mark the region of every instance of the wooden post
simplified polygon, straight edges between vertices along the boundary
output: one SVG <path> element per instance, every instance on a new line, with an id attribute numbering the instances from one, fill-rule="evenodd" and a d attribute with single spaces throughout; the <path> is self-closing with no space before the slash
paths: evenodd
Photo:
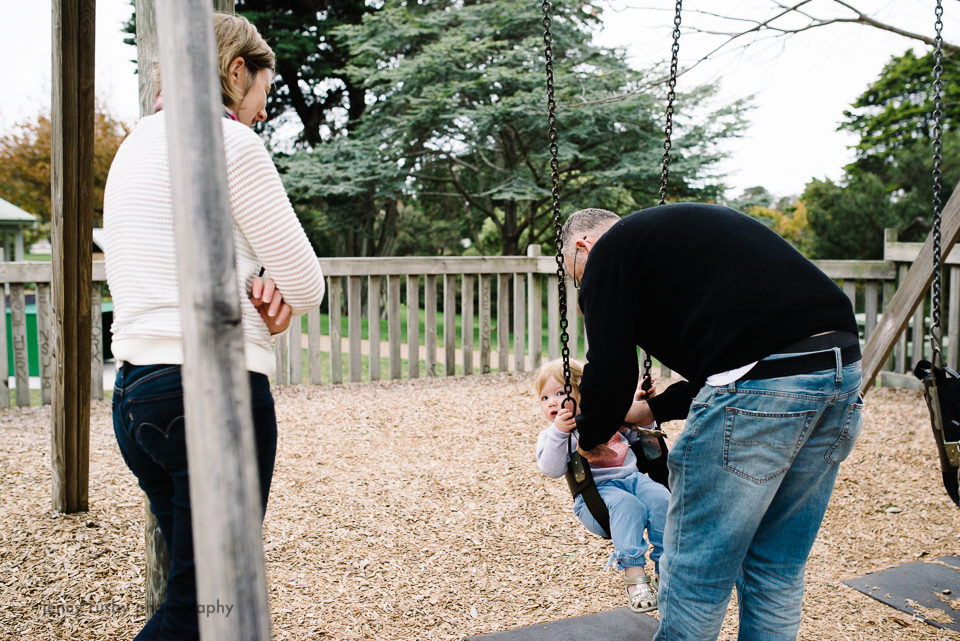
<path id="1" fill-rule="evenodd" d="M 140 116 L 153 115 L 159 88 L 156 81 L 159 68 L 159 52 L 156 34 L 156 18 L 154 8 L 154 0 L 135 0 L 135 6 Z M 156 518 L 150 509 L 149 499 L 144 494 L 145 584 L 145 612 L 148 620 L 165 600 L 167 580 L 169 575 L 170 559 Z"/>
<path id="2" fill-rule="evenodd" d="M 216 12 L 234 14 L 235 12 L 235 0 L 214 0 L 214 7 Z"/>
<path id="3" fill-rule="evenodd" d="M 37 283 L 36 301 L 38 340 L 38 351 L 40 371 L 41 405 L 50 405 L 52 401 L 53 371 L 53 351 L 51 331 L 51 291 L 49 283 Z M 4 390 L 0 389 L 0 401 Z"/>
<path id="4" fill-rule="evenodd" d="M 920 302 L 914 312 L 912 325 L 911 348 L 911 357 L 908 362 L 912 371 L 923 357 L 924 345 L 926 336 L 925 327 L 925 313 L 924 315 L 925 298 L 921 298 Z"/>
<path id="5" fill-rule="evenodd" d="M 347 309 L 348 319 L 349 363 L 349 379 L 352 383 L 361 381 L 362 363 L 361 347 L 362 343 L 361 278 L 357 276 L 349 276 L 348 281 L 347 295 L 348 301 Z"/>
<path id="6" fill-rule="evenodd" d="M 249 381 L 245 363 L 230 203 L 221 120 L 221 102 L 210 0 L 157 0 L 156 12 L 162 69 L 177 70 L 164 76 L 164 88 L 184 351 L 183 381 L 198 596 L 198 603 L 222 603 L 234 606 L 232 616 L 200 616 L 200 628 L 203 641 L 253 641 L 271 638 L 261 534 L 261 500 L 257 472 Z"/>
<path id="7" fill-rule="evenodd" d="M 480 374 L 489 374 L 491 370 L 491 276 L 482 273 L 479 277 L 478 293 L 479 305 L 480 362 Z"/>
<path id="8" fill-rule="evenodd" d="M 52 221 L 52 265 L 55 360 L 56 365 L 53 394 L 51 463 L 53 509 L 67 513 L 87 511 L 89 490 L 90 362 L 91 325 L 92 245 L 90 239 L 93 209 L 95 9 L 95 0 L 53 0 L 52 147 L 51 153 Z"/>
<path id="9" fill-rule="evenodd" d="M 908 360 L 907 353 L 907 340 L 906 323 L 898 336 L 896 345 L 895 360 L 895 369 L 896 373 L 905 373 L 907 369 L 907 364 Z M 900 264 L 898 271 L 898 284 L 897 291 L 905 283 L 909 268 L 907 264 Z M 892 310 L 891 303 L 895 297 L 896 291 L 893 296 L 888 302 L 884 317 Z"/>
<path id="10" fill-rule="evenodd" d="M 410 379 L 419 378 L 419 275 L 406 275 L 407 313 L 408 373 Z"/>
<path id="11" fill-rule="evenodd" d="M 381 341 L 380 322 L 380 276 L 371 274 L 368 278 L 368 351 L 369 373 L 371 382 L 380 380 L 380 345 Z"/>
<path id="12" fill-rule="evenodd" d="M 571 278 L 567 274 L 566 279 L 567 307 L 567 317 L 568 323 L 567 332 L 569 336 L 568 345 L 569 345 L 571 357 L 575 358 L 579 358 L 579 328 L 578 317 L 579 313 L 578 302 L 578 293 Z"/>
<path id="13" fill-rule="evenodd" d="M 302 325 L 301 316 L 294 316 L 291 320 L 291 324 L 288 333 L 289 337 L 287 342 L 288 348 L 289 372 L 289 384 L 298 385 L 302 383 Z"/>
<path id="14" fill-rule="evenodd" d="M 513 275 L 514 305 L 513 323 L 515 371 L 520 372 L 525 371 L 526 349 L 526 333 L 525 329 L 526 323 L 525 276 L 518 273 Z"/>
<path id="15" fill-rule="evenodd" d="M 510 278 L 509 274 L 499 274 L 498 282 L 497 303 L 497 336 L 498 358 L 498 370 L 500 373 L 509 371 L 509 320 L 510 302 L 509 289 Z"/>
<path id="16" fill-rule="evenodd" d="M 289 357 L 288 342 L 289 332 L 276 337 L 274 347 L 276 368 L 274 377 L 276 386 L 284 386 L 289 384 Z"/>
<path id="17" fill-rule="evenodd" d="M 893 348 L 900 334 L 905 328 L 912 312 L 925 296 L 933 277 L 933 240 L 932 233 L 928 237 L 902 284 L 887 307 L 887 311 L 878 327 L 865 346 L 862 367 L 864 375 L 861 393 L 866 395 L 872 387 L 883 363 Z M 948 255 L 960 236 L 960 186 L 958 186 L 942 210 L 941 245 L 942 256 Z"/>
<path id="18" fill-rule="evenodd" d="M 883 301 L 884 308 L 883 315 L 886 315 L 887 307 L 895 294 L 897 285 L 897 281 L 895 279 L 884 281 L 883 290 Z M 895 367 L 895 357 L 893 353 L 891 353 L 884 366 L 890 371 L 894 371 Z"/>
<path id="19" fill-rule="evenodd" d="M 389 375 L 392 380 L 401 378 L 402 367 L 401 356 L 401 327 L 400 304 L 400 277 L 392 275 L 387 277 L 388 331 L 388 359 Z"/>
<path id="20" fill-rule="evenodd" d="M 444 314 L 444 336 L 445 376 L 454 376 L 456 372 L 456 350 L 455 346 L 456 336 L 455 316 L 456 308 L 456 274 L 446 274 L 444 280 L 443 304 Z"/>
<path id="21" fill-rule="evenodd" d="M 16 388 L 16 401 L 18 407 L 30 406 L 29 373 L 29 361 L 26 322 L 24 284 L 20 283 L 11 283 L 10 304 L 11 312 L 12 342 L 14 369 Z"/>
<path id="22" fill-rule="evenodd" d="M 338 384 L 343 382 L 342 359 L 342 324 L 341 320 L 342 286 L 340 277 L 329 277 L 328 289 L 329 328 L 331 351 L 330 357 L 331 375 L 331 383 Z"/>
<path id="23" fill-rule="evenodd" d="M 547 296 L 548 318 L 548 359 L 552 361 L 559 358 L 559 301 L 558 278 L 556 275 L 552 274 L 547 276 Z"/>
<path id="24" fill-rule="evenodd" d="M 536 370 L 540 367 L 542 359 L 542 277 L 539 273 L 531 272 L 527 276 L 528 294 L 528 312 L 530 355 L 530 370 Z M 529 245 L 527 255 L 533 257 L 539 256 L 541 249 L 540 245 Z"/>
<path id="25" fill-rule="evenodd" d="M 103 369 L 102 317 L 101 293 L 100 282 L 94 282 L 91 293 L 91 376 L 91 400 L 104 400 Z"/>
<path id="26" fill-rule="evenodd" d="M 470 274 L 463 274 L 461 290 L 461 335 L 463 366 L 463 374 L 468 376 L 473 374 L 473 343 L 474 329 L 473 323 L 474 315 L 474 276 Z"/>
<path id="27" fill-rule="evenodd" d="M 437 275 L 427 274 L 425 281 L 425 360 L 426 376 L 431 377 L 437 377 L 436 357 L 437 347 Z"/>
<path id="28" fill-rule="evenodd" d="M 878 308 L 878 300 L 879 282 L 876 280 L 867 280 L 865 283 L 865 317 L 864 340 L 867 340 L 874 330 L 877 324 Z"/>
<path id="29" fill-rule="evenodd" d="M 321 318 L 319 308 L 314 308 L 308 312 L 308 357 L 309 381 L 311 385 L 318 385 L 322 383 L 321 329 L 320 324 Z"/>

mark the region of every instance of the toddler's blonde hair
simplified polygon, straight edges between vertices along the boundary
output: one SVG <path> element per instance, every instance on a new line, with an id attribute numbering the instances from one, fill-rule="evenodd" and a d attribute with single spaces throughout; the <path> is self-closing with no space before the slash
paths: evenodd
<path id="1" fill-rule="evenodd" d="M 549 380 L 553 380 L 564 383 L 563 359 L 555 359 L 544 364 L 538 370 L 535 384 L 538 397 Z M 583 373 L 584 364 L 580 361 L 574 359 L 570 359 L 570 364 L 571 382 L 574 394 L 579 397 L 579 386 Z"/>

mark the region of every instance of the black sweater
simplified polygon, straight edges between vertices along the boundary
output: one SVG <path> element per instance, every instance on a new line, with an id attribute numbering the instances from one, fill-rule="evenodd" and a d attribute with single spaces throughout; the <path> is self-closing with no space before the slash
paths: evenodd
<path id="1" fill-rule="evenodd" d="M 690 203 L 656 207 L 626 216 L 602 236 L 592 248 L 584 271 L 580 299 L 589 344 L 588 359 L 581 383 L 581 413 L 577 419 L 581 447 L 587 450 L 607 441 L 619 427 L 631 404 L 639 376 L 637 345 L 687 379 L 650 400 L 649 407 L 659 422 L 684 418 L 691 402 L 708 376 L 747 365 L 814 334 L 833 330 L 858 331 L 850 300 L 832 280 L 774 232 L 752 218 L 722 206 Z"/>

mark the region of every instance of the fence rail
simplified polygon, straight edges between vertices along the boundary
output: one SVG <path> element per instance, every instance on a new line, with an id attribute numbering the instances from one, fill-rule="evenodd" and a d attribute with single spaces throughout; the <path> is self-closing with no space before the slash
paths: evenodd
<path id="1" fill-rule="evenodd" d="M 540 246 L 531 246 L 527 256 L 477 257 L 321 258 L 327 284 L 326 315 L 319 308 L 308 313 L 304 329 L 298 317 L 289 332 L 276 340 L 277 384 L 358 382 L 372 380 L 482 374 L 497 371 L 528 371 L 559 355 L 560 325 L 555 258 L 540 255 Z M 0 281 L 9 286 L 9 333 L 5 313 L 0 319 L 0 408 L 10 405 L 8 351 L 12 356 L 17 405 L 30 405 L 28 327 L 26 319 L 26 292 L 32 288 L 36 296 L 37 336 L 41 403 L 50 404 L 53 372 L 51 264 L 43 262 L 0 262 Z M 854 303 L 863 341 L 868 339 L 919 250 L 920 243 L 896 243 L 896 234 L 888 229 L 885 240 L 885 261 L 813 261 L 837 283 Z M 909 371 L 930 351 L 924 342 L 928 325 L 929 295 L 898 342 L 881 375 L 882 385 L 915 386 Z M 953 251 L 946 260 L 945 343 L 948 366 L 956 368 L 960 354 L 960 250 Z M 100 290 L 106 274 L 103 261 L 93 262 L 93 354 L 91 399 L 103 399 L 102 335 Z M 568 335 L 575 354 L 584 355 L 588 347 L 577 303 L 577 292 L 568 281 Z"/>

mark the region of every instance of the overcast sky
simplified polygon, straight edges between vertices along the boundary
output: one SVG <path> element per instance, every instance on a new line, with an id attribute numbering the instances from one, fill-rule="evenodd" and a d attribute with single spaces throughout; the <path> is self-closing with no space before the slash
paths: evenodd
<path id="1" fill-rule="evenodd" d="M 857 142 L 854 136 L 836 131 L 845 108 L 875 80 L 887 60 L 911 47 L 923 49 L 923 44 L 897 35 L 857 25 L 831 25 L 782 40 L 758 44 L 743 52 L 734 48 L 701 65 L 680 79 L 680 90 L 705 82 L 721 82 L 720 103 L 753 95 L 755 108 L 749 115 L 752 124 L 745 137 L 727 144 L 732 158 L 723 165 L 732 198 L 748 187 L 762 185 L 779 196 L 800 194 L 810 178 L 840 178 L 842 166 L 853 159 L 848 147 Z M 0 39 L 9 53 L 0 95 L 0 132 L 7 132 L 14 123 L 49 107 L 51 66 L 51 0 L 0 0 Z M 97 0 L 96 88 L 117 116 L 132 122 L 137 118 L 138 107 L 133 48 L 123 44 L 122 24 L 132 12 L 128 0 Z M 669 57 L 674 0 L 611 0 L 617 10 L 605 9 L 605 29 L 597 37 L 601 44 L 626 48 L 635 66 L 644 67 Z M 914 32 L 933 35 L 934 0 L 850 0 L 856 7 L 876 18 Z M 757 19 L 769 17 L 773 0 L 686 0 L 683 25 L 712 29 L 736 26 L 693 12 L 698 9 L 718 14 Z M 681 43 L 681 67 L 688 66 L 724 41 L 720 37 L 685 31 Z M 960 42 L 960 2 L 946 2 L 945 39 Z M 813 16 L 826 17 L 841 15 L 832 0 L 815 0 L 807 6 Z"/>

